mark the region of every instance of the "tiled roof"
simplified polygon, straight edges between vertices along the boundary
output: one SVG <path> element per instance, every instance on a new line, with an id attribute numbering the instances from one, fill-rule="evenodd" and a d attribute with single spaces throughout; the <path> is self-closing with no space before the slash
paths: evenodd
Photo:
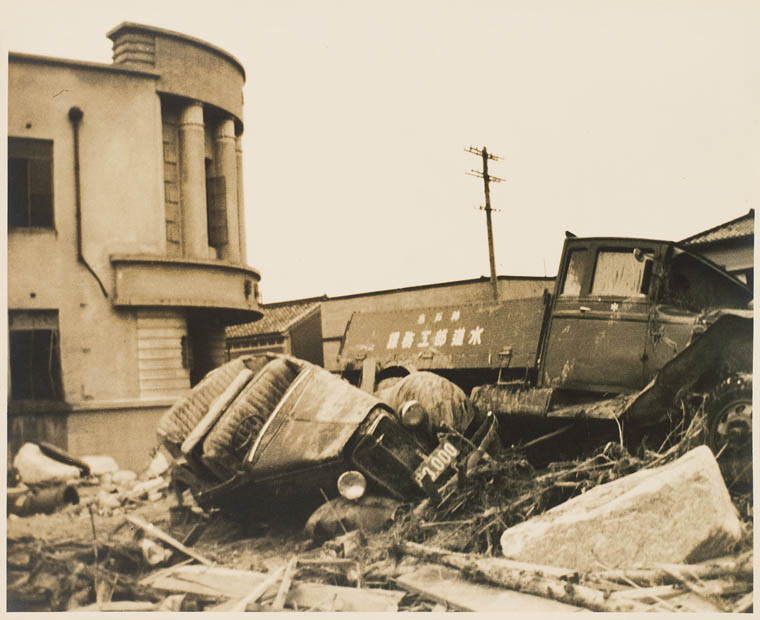
<path id="1" fill-rule="evenodd" d="M 754 209 L 750 209 L 748 213 L 735 219 L 715 227 L 686 238 L 680 242 L 686 245 L 701 245 L 742 238 L 750 237 L 754 235 Z"/>
<path id="2" fill-rule="evenodd" d="M 296 302 L 287 302 L 260 306 L 263 316 L 259 321 L 236 325 L 227 326 L 225 333 L 227 338 L 237 338 L 265 334 L 280 334 L 286 332 L 289 328 L 297 323 L 316 308 L 320 302 L 311 300 Z"/>

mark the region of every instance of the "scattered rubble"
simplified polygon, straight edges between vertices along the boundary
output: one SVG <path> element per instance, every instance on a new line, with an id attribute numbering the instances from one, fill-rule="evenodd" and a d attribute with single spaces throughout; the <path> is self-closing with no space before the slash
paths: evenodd
<path id="1" fill-rule="evenodd" d="M 480 430 L 468 440 L 444 420 L 438 429 L 438 437 L 456 439 L 469 446 L 456 461 L 455 472 L 428 497 L 391 498 L 370 494 L 351 500 L 341 496 L 322 504 L 302 530 L 259 518 L 241 519 L 196 503 L 192 492 L 170 486 L 170 461 L 161 450 L 143 474 L 122 470 L 107 456 L 76 458 L 26 444 L 24 458 L 14 460 L 21 480 L 8 490 L 8 611 L 252 611 L 256 610 L 377 611 L 643 611 L 738 612 L 752 610 L 752 493 L 726 489 L 711 450 L 701 445 L 703 427 L 698 411 L 688 427 L 655 450 L 642 446 L 632 455 L 619 443 L 608 443 L 587 458 L 553 463 L 543 469 L 533 468 L 519 447 L 506 448 L 499 443 L 494 416 L 486 416 Z M 447 421 L 468 420 L 466 401 L 458 401 L 456 415 L 451 404 L 439 407 Z M 48 515 L 22 511 L 22 504 L 54 496 Z M 48 475 L 62 465 L 77 472 L 63 484 Z M 427 386 L 414 394 L 431 407 Z M 390 387 L 400 393 L 408 381 Z"/>

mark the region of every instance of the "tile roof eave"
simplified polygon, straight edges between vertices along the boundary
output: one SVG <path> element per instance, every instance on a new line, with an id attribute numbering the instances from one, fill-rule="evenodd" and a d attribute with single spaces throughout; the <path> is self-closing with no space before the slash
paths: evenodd
<path id="1" fill-rule="evenodd" d="M 729 227 L 745 219 L 753 218 L 751 219 L 754 220 L 754 208 L 750 208 L 748 212 L 738 217 L 705 230 L 685 238 L 678 243 L 689 245 L 696 245 L 700 243 L 713 243 L 714 241 L 707 240 L 703 241 L 694 241 L 701 237 L 705 237 L 710 234 Z M 739 238 L 746 236 L 753 236 L 754 232 L 736 236 Z"/>

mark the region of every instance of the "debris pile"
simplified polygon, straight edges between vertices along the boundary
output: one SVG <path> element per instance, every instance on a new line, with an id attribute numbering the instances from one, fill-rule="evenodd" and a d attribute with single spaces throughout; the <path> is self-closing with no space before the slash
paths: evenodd
<path id="1" fill-rule="evenodd" d="M 75 458 L 48 447 L 26 448 L 16 463 L 18 495 L 9 497 L 8 577 L 8 610 L 219 611 L 289 610 L 342 611 L 566 611 L 570 610 L 736 612 L 752 610 L 752 493 L 726 487 L 712 452 L 702 444 L 700 411 L 696 412 L 687 428 L 654 451 L 643 445 L 632 455 L 620 442 L 608 443 L 587 458 L 552 463 L 543 470 L 530 465 L 521 447 L 504 448 L 498 439 L 496 418 L 487 415 L 479 431 L 467 439 L 447 422 L 451 415 L 442 413 L 437 438 L 468 445 L 455 460 L 454 472 L 427 499 L 396 499 L 370 494 L 353 499 L 338 497 L 326 502 L 313 514 L 302 532 L 263 520 L 238 519 L 218 509 L 197 506 L 190 491 L 169 494 L 169 459 L 160 451 L 142 476 L 122 469 L 107 456 Z M 20 506 L 47 493 L 61 495 L 48 514 L 21 516 Z M 13 532 L 22 522 L 30 525 L 25 535 Z M 72 468 L 62 479 L 59 465 Z M 410 381 L 396 383 L 398 393 Z"/>
<path id="2" fill-rule="evenodd" d="M 107 602 L 113 598 L 132 601 L 158 601 L 162 597 L 139 584 L 135 574 L 141 563 L 140 551 L 132 545 L 114 542 L 91 542 L 71 539 L 58 542 L 45 542 L 29 537 L 8 540 L 8 562 L 7 589 L 8 611 L 63 611 L 82 607 L 95 600 Z"/>
<path id="3" fill-rule="evenodd" d="M 690 422 L 685 429 L 679 429 L 668 437 L 657 450 L 648 449 L 643 443 L 633 455 L 620 443 L 607 443 L 588 458 L 550 463 L 546 469 L 536 472 L 519 448 L 497 450 L 495 454 L 485 454 L 477 464 L 458 474 L 444 486 L 438 503 L 426 501 L 416 507 L 413 516 L 397 524 L 397 537 L 446 547 L 454 551 L 493 554 L 497 548 L 499 538 L 504 530 L 545 512 L 596 487 L 643 470 L 651 470 L 673 462 L 702 444 L 703 410 L 698 407 L 690 417 Z M 741 517 L 751 526 L 751 491 L 741 487 L 731 490 L 731 498 Z"/>

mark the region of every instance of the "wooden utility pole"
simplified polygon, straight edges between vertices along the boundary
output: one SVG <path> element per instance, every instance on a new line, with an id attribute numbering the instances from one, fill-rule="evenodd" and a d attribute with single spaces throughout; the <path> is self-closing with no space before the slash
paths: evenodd
<path id="1" fill-rule="evenodd" d="M 488 153 L 485 145 L 481 150 L 474 147 L 470 147 L 465 151 L 481 156 L 482 160 L 482 171 L 472 170 L 466 174 L 484 179 L 485 207 L 479 207 L 486 212 L 487 234 L 489 254 L 490 277 L 491 281 L 494 300 L 498 301 L 499 297 L 497 279 L 495 265 L 495 258 L 491 215 L 490 190 L 489 185 L 491 181 L 496 182 L 501 182 L 505 180 L 488 174 L 488 160 L 500 160 L 501 157 Z"/>

